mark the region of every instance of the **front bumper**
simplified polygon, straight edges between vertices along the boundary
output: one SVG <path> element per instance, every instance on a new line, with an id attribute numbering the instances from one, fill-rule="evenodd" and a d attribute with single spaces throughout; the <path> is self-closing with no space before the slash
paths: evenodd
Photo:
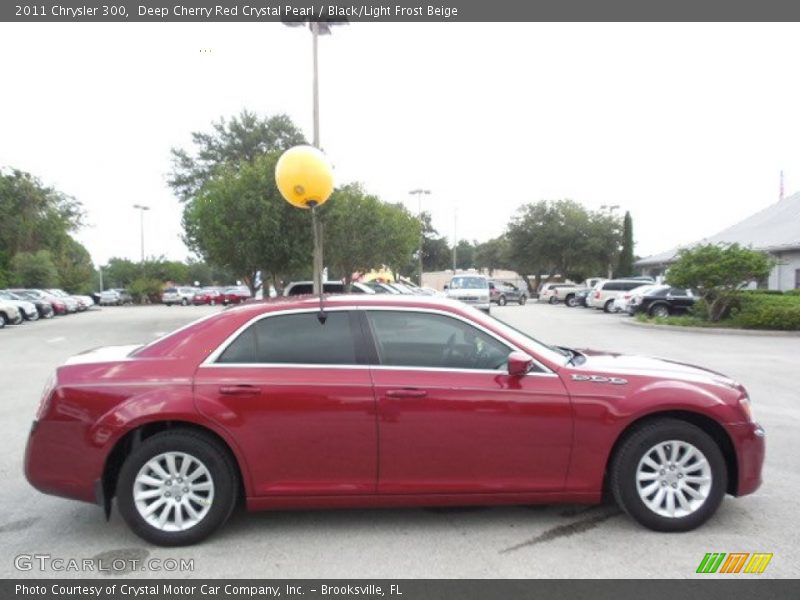
<path id="1" fill-rule="evenodd" d="M 762 469 L 765 456 L 765 432 L 761 425 L 754 423 L 742 423 L 729 426 L 730 431 L 736 448 L 738 468 L 738 484 L 734 495 L 741 496 L 753 493 L 759 488 L 762 482 Z"/>

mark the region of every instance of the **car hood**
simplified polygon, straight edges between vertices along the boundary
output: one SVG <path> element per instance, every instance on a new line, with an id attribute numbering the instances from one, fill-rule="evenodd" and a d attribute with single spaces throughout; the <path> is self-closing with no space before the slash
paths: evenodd
<path id="1" fill-rule="evenodd" d="M 738 389 L 742 389 L 738 383 L 728 376 L 697 366 L 666 359 L 646 356 L 630 355 L 586 349 L 579 350 L 585 357 L 585 361 L 573 367 L 577 371 L 585 371 L 595 373 L 649 377 L 663 379 L 676 379 L 685 381 L 710 383 Z"/>

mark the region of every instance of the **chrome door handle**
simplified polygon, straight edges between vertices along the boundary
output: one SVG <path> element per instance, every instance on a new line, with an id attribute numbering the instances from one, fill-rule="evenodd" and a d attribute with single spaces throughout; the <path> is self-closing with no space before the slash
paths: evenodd
<path id="1" fill-rule="evenodd" d="M 220 394 L 227 395 L 256 395 L 260 393 L 260 389 L 258 386 L 245 384 L 238 384 L 236 385 L 228 385 L 220 386 L 219 389 Z"/>
<path id="2" fill-rule="evenodd" d="M 427 391 L 419 389 L 397 389 L 393 390 L 388 390 L 385 395 L 390 398 L 419 398 L 427 396 Z"/>

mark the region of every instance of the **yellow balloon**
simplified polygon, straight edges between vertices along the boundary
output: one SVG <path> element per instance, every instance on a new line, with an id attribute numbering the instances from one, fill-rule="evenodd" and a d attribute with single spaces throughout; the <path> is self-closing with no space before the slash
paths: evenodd
<path id="1" fill-rule="evenodd" d="M 331 165 L 324 154 L 315 147 L 303 145 L 291 148 L 283 153 L 277 163 L 275 170 L 275 176 L 278 189 L 287 202 L 296 207 L 308 209 L 316 205 L 320 205 L 327 201 L 333 190 L 333 170 Z"/>

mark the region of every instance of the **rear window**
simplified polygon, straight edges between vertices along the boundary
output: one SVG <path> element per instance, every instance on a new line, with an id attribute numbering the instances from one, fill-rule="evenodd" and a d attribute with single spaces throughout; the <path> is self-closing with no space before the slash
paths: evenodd
<path id="1" fill-rule="evenodd" d="M 164 291 L 164 293 L 177 293 L 177 289 L 175 288 L 166 288 Z"/>
<path id="2" fill-rule="evenodd" d="M 327 319 L 323 325 L 318 319 L 316 312 L 285 315 L 263 318 L 249 327 L 236 338 L 217 359 L 217 363 L 305 364 L 362 364 L 364 360 L 357 358 L 356 343 L 350 321 L 352 313 L 345 311 L 327 312 Z"/>
<path id="3" fill-rule="evenodd" d="M 455 277 L 451 280 L 450 289 L 488 289 L 488 283 L 486 279 L 478 277 Z"/>

